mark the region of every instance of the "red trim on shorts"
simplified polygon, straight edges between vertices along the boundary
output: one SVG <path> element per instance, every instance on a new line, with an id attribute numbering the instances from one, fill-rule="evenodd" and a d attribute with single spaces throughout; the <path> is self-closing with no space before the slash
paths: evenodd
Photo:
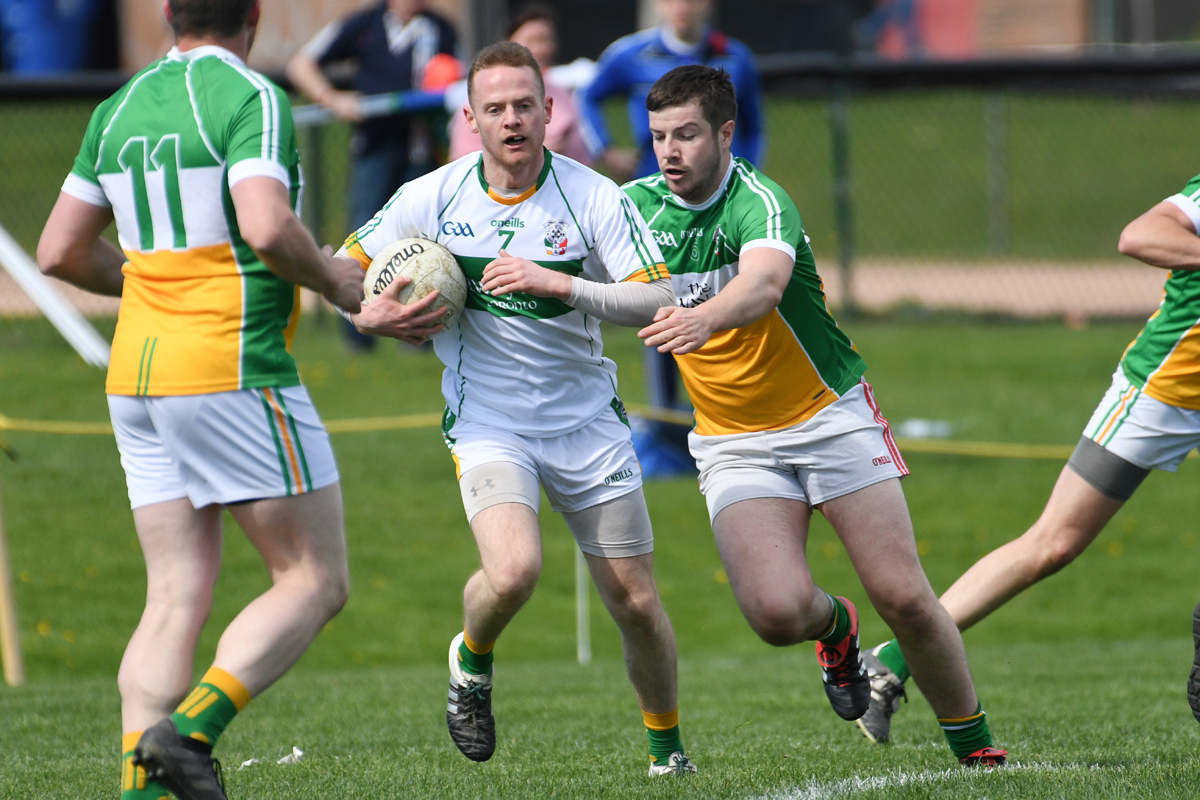
<path id="1" fill-rule="evenodd" d="M 865 397 L 874 414 L 875 421 L 883 427 L 883 438 L 888 449 L 902 475 L 910 475 L 906 464 L 903 459 L 892 435 L 888 421 L 884 418 L 878 405 L 874 398 L 871 385 L 863 379 L 859 379 L 864 388 Z"/>

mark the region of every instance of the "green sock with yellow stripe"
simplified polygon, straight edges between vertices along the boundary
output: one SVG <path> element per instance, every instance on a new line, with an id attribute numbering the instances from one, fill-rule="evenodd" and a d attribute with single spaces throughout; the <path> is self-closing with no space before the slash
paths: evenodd
<path id="1" fill-rule="evenodd" d="M 975 714 L 959 719 L 948 719 L 938 718 L 938 722 L 956 758 L 961 759 L 983 748 L 992 746 L 993 741 L 982 705 L 978 704 Z"/>
<path id="2" fill-rule="evenodd" d="M 122 741 L 121 800 L 170 800 L 170 794 L 162 785 L 154 781 L 147 781 L 144 767 L 134 766 L 133 759 L 136 745 L 142 734 L 142 730 L 123 734 Z"/>
<path id="3" fill-rule="evenodd" d="M 672 753 L 683 751 L 680 733 L 678 709 L 666 714 L 658 714 L 642 711 L 649 741 L 650 757 L 651 762 L 655 764 L 665 764 Z"/>
<path id="4" fill-rule="evenodd" d="M 180 734 L 194 739 L 212 747 L 230 722 L 249 702 L 250 695 L 241 682 L 225 671 L 212 666 L 205 674 L 198 685 L 185 699 L 171 716 L 172 721 Z"/>

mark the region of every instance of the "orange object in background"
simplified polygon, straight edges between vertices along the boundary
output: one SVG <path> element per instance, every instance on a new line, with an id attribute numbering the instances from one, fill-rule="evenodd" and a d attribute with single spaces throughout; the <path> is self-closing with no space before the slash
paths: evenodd
<path id="1" fill-rule="evenodd" d="M 425 91 L 440 91 L 463 78 L 463 68 L 459 61 L 449 54 L 441 53 L 432 57 L 426 66 L 422 79 L 420 88 Z"/>

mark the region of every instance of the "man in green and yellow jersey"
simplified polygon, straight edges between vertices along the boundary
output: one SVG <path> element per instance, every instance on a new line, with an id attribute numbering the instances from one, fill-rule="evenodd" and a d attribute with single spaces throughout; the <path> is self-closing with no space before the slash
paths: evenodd
<path id="1" fill-rule="evenodd" d="M 348 579 L 340 485 L 330 442 L 288 351 L 298 316 L 298 285 L 309 286 L 346 311 L 360 310 L 361 271 L 342 267 L 321 253 L 295 214 L 302 183 L 290 109 L 285 93 L 245 65 L 258 17 L 258 0 L 170 0 L 165 9 L 176 34 L 176 48 L 143 70 L 95 110 L 72 169 L 42 234 L 37 254 L 43 270 L 89 290 L 122 297 L 107 381 L 109 408 L 147 571 L 147 604 L 119 668 L 123 727 L 122 800 L 158 800 L 171 792 L 184 799 L 226 797 L 210 752 L 232 717 L 287 670 L 346 601 Z M 273 586 L 243 610 L 223 632 L 213 665 L 191 691 L 194 649 L 209 611 L 221 559 L 223 508 L 228 508 L 269 567 Z M 99 237 L 115 218 L 120 250 Z"/>
<path id="2" fill-rule="evenodd" d="M 908 472 L 864 374 L 865 364 L 831 317 L 796 205 L 776 183 L 730 152 L 737 104 L 728 74 L 702 65 L 673 69 L 654 85 L 647 99 L 653 145 L 661 172 L 624 187 L 650 226 L 671 274 L 677 305 L 659 310 L 654 322 L 639 333 L 647 345 L 675 355 L 695 409 L 696 425 L 690 438 L 719 551 L 737 601 L 752 628 L 767 642 L 781 647 L 815 639 L 827 695 L 839 716 L 855 720 L 868 709 L 870 686 L 859 650 L 857 612 L 851 602 L 815 587 L 804 553 L 812 509 L 821 510 L 843 542 L 872 603 L 911 655 L 914 674 L 961 764 L 992 766 L 1004 763 L 1006 752 L 995 748 L 970 676 L 961 636 L 932 591 L 918 558 L 912 526 L 899 479 Z"/>
<path id="3" fill-rule="evenodd" d="M 1200 179 L 1197 175 L 1178 193 L 1159 203 L 1125 227 L 1117 249 L 1149 265 L 1170 270 L 1160 306 L 1125 351 L 1115 371 L 1111 385 L 1085 427 L 1077 447 L 1063 469 L 1041 516 L 1024 534 L 983 557 L 946 591 L 940 600 L 962 631 L 977 623 L 1024 590 L 1068 565 L 1092 543 L 1153 468 L 1171 472 L 1200 444 L 1200 236 Z M 876 646 L 865 657 L 873 687 L 871 708 L 858 724 L 871 741 L 888 742 L 891 722 L 909 676 L 910 653 L 893 641 Z M 1200 721 L 1200 649 L 1198 645 L 1188 683 L 1188 702 Z M 1193 613 L 1194 640 L 1200 645 L 1200 604 Z"/>

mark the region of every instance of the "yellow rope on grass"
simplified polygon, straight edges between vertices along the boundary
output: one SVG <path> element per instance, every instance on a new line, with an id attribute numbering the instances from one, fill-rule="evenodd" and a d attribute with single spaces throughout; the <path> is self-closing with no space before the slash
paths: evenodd
<path id="1" fill-rule="evenodd" d="M 931 439 L 897 438 L 897 444 L 906 452 L 975 457 L 1066 461 L 1074 450 L 1074 445 L 1049 445 Z M 351 433 L 440 427 L 443 415 L 439 413 L 422 413 L 397 416 L 342 419 L 325 421 L 325 427 L 331 433 Z M 0 414 L 0 431 L 6 431 L 74 435 L 111 435 L 113 431 L 109 422 L 84 422 L 13 419 Z M 683 411 L 628 405 L 630 411 L 648 419 L 691 426 L 694 421 L 691 413 Z M 1195 458 L 1199 455 L 1194 449 L 1187 457 Z"/>

